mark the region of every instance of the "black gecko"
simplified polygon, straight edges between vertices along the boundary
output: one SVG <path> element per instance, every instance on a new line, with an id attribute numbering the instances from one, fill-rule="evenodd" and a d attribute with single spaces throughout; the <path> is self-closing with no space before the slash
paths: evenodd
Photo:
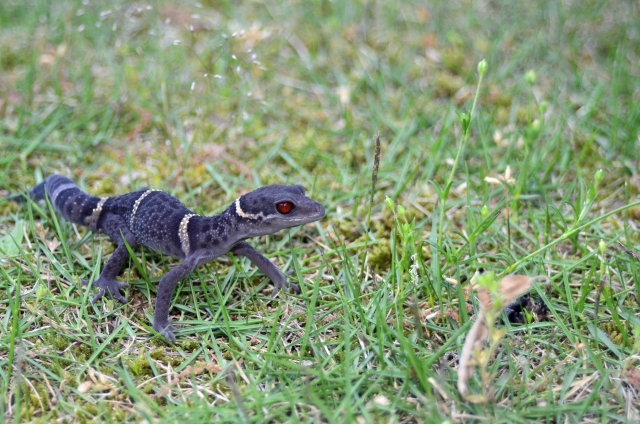
<path id="1" fill-rule="evenodd" d="M 212 217 L 199 216 L 188 209 L 175 197 L 158 190 L 143 189 L 116 197 L 100 198 L 84 193 L 71 179 L 58 175 L 52 175 L 29 191 L 29 197 L 35 201 L 44 199 L 46 193 L 56 211 L 70 222 L 88 227 L 94 232 L 107 234 L 117 246 L 93 285 L 101 289 L 91 302 L 95 302 L 106 294 L 124 303 L 128 302 L 119 290 L 128 284 L 115 280 L 128 256 L 124 239 L 131 247 L 141 244 L 155 250 L 185 260 L 162 277 L 158 286 L 153 328 L 171 342 L 175 342 L 174 328 L 169 319 L 169 308 L 174 287 L 198 266 L 208 262 L 228 252 L 246 257 L 274 282 L 275 289 L 286 288 L 296 292 L 300 291 L 298 286 L 289 282 L 276 266 L 243 240 L 250 238 L 272 234 L 280 230 L 320 220 L 326 214 L 323 206 L 304 195 L 304 189 L 298 185 L 291 186 L 275 185 L 263 187 L 242 196 L 220 214 Z M 22 194 L 11 198 L 16 201 L 24 200 Z"/>

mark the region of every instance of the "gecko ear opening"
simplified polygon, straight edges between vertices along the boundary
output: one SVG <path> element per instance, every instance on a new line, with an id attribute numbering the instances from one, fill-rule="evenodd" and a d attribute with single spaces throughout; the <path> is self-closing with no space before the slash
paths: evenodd
<path id="1" fill-rule="evenodd" d="M 278 212 L 284 215 L 288 214 L 292 211 L 294 207 L 293 203 L 289 201 L 284 201 L 286 202 L 281 202 L 276 204 L 276 208 Z"/>

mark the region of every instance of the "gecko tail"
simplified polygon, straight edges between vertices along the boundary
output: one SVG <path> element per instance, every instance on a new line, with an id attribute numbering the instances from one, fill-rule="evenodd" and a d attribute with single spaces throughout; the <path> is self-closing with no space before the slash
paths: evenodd
<path id="1" fill-rule="evenodd" d="M 42 200 L 45 196 L 45 183 L 44 181 L 29 190 L 25 193 L 15 194 L 10 194 L 2 197 L 4 199 L 18 203 L 25 203 L 29 197 L 34 201 Z"/>

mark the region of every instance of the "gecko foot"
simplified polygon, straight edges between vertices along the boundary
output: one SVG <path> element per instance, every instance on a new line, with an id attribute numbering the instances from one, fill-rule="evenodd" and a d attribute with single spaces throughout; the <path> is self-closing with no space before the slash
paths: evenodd
<path id="1" fill-rule="evenodd" d="M 106 294 L 110 297 L 115 299 L 122 303 L 128 303 L 128 300 L 120 293 L 120 289 L 127 288 L 129 284 L 115 280 L 111 280 L 101 277 L 94 281 L 92 286 L 100 288 L 100 290 L 97 295 L 94 296 L 91 302 L 93 304 L 100 299 Z M 89 281 L 82 279 L 83 285 L 88 285 Z"/>
<path id="2" fill-rule="evenodd" d="M 159 333 L 170 343 L 175 344 L 176 342 L 176 337 L 173 332 L 177 330 L 170 322 L 170 320 L 166 320 L 166 322 L 162 322 L 154 321 L 153 325 L 153 329 Z"/>
<path id="3" fill-rule="evenodd" d="M 298 294 L 301 292 L 300 287 L 296 284 L 294 284 L 286 280 L 286 278 L 281 281 L 273 281 L 274 287 L 275 288 L 273 294 L 276 294 L 279 290 L 283 288 L 288 292 L 292 292 Z"/>

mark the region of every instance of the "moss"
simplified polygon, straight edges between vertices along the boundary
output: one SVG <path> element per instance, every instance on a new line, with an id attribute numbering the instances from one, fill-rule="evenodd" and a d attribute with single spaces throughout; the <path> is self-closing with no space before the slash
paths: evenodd
<path id="1" fill-rule="evenodd" d="M 78 383 L 75 378 L 76 376 L 66 372 L 61 376 L 65 379 L 64 384 L 72 388 L 76 388 L 78 387 Z"/>
<path id="2" fill-rule="evenodd" d="M 103 178 L 97 181 L 95 188 L 95 194 L 106 195 L 116 195 L 116 188 L 113 182 L 113 179 L 109 178 Z"/>
<path id="3" fill-rule="evenodd" d="M 467 54 L 464 50 L 460 48 L 448 47 L 444 47 L 441 52 L 441 58 L 442 62 L 446 69 L 450 71 L 455 74 L 459 74 L 467 69 L 465 62 Z"/>
<path id="4" fill-rule="evenodd" d="M 175 357 L 163 356 L 162 361 L 166 364 L 170 365 L 174 368 L 181 366 L 185 359 L 181 357 Z"/>
<path id="5" fill-rule="evenodd" d="M 86 362 L 87 358 L 91 356 L 92 351 L 91 351 L 90 347 L 84 344 L 79 345 L 71 347 L 71 351 L 76 360 L 80 362 Z"/>
<path id="6" fill-rule="evenodd" d="M 530 108 L 526 107 L 518 107 L 515 112 L 515 119 L 517 124 L 520 125 L 525 125 L 532 121 L 534 117 Z"/>
<path id="7" fill-rule="evenodd" d="M 205 164 L 200 164 L 194 167 L 190 167 L 185 169 L 185 180 L 188 181 L 191 187 L 196 187 L 200 186 L 209 179 L 208 171 L 206 169 Z"/>
<path id="8" fill-rule="evenodd" d="M 460 76 L 454 75 L 447 73 L 439 73 L 435 79 L 435 91 L 437 96 L 442 97 L 451 97 L 455 95 L 465 84 L 465 80 Z"/>
<path id="9" fill-rule="evenodd" d="M 151 367 L 145 354 L 144 349 L 141 349 L 138 356 L 134 359 L 126 362 L 126 364 L 129 369 L 134 376 L 151 376 L 152 372 Z"/>
<path id="10" fill-rule="evenodd" d="M 165 351 L 165 349 L 163 348 L 156 348 L 150 352 L 150 357 L 154 359 L 155 360 L 159 360 L 164 357 Z"/>
<path id="11" fill-rule="evenodd" d="M 78 423 L 82 424 L 89 423 L 88 418 L 85 416 L 84 411 L 80 410 L 81 409 L 76 409 L 75 412 L 75 422 Z"/>
<path id="12" fill-rule="evenodd" d="M 57 335 L 53 337 L 52 344 L 53 348 L 58 351 L 62 351 L 66 349 L 69 346 L 70 342 L 68 338 L 62 335 Z"/>
<path id="13" fill-rule="evenodd" d="M 490 85 L 488 89 L 488 94 L 482 101 L 483 104 L 485 104 L 509 110 L 512 104 L 513 100 L 513 94 L 502 87 L 495 85 Z"/>
<path id="14" fill-rule="evenodd" d="M 496 109 L 495 108 L 494 117 L 494 122 L 495 122 L 497 126 L 503 126 L 509 124 L 510 120 L 511 114 L 510 108 L 506 107 L 500 107 Z"/>
<path id="15" fill-rule="evenodd" d="M 394 217 L 393 212 L 390 208 L 384 206 L 382 213 L 382 220 L 378 222 L 383 226 L 379 227 L 379 231 L 383 231 L 390 234 L 391 229 L 393 229 L 395 225 Z"/>
<path id="16" fill-rule="evenodd" d="M 337 228 L 340 233 L 344 238 L 350 242 L 353 242 L 361 236 L 358 225 L 351 221 L 334 219 L 332 221 L 332 225 Z"/>
<path id="17" fill-rule="evenodd" d="M 44 384 L 37 384 L 34 386 L 35 390 L 34 392 L 29 386 L 25 386 L 22 390 L 26 390 L 25 394 L 28 393 L 30 403 L 34 408 L 38 408 L 42 407 L 46 410 L 50 409 L 50 394 Z"/>
<path id="18" fill-rule="evenodd" d="M 201 346 L 199 342 L 195 341 L 185 341 L 179 344 L 181 346 L 183 350 L 190 352 L 192 352 L 199 348 Z"/>
<path id="19" fill-rule="evenodd" d="M 128 414 L 123 410 L 114 406 L 114 407 L 110 409 L 110 413 L 109 415 L 111 419 L 116 422 L 124 422 Z"/>
<path id="20" fill-rule="evenodd" d="M 25 60 L 26 55 L 19 53 L 19 49 L 15 48 L 12 43 L 10 44 L 4 44 L 0 45 L 0 61 L 3 65 L 4 70 L 8 71 L 19 65 L 23 64 Z"/>
<path id="21" fill-rule="evenodd" d="M 605 323 L 600 323 L 598 326 L 602 331 L 606 333 L 611 341 L 616 344 L 620 346 L 625 346 L 624 341 L 624 334 L 620 333 L 617 325 L 614 321 L 610 321 Z M 630 347 L 634 345 L 635 339 L 632 335 L 631 331 L 627 328 L 627 342 L 626 347 Z"/>
<path id="22" fill-rule="evenodd" d="M 94 416 L 97 416 L 99 412 L 99 408 L 95 405 L 87 402 L 83 406 L 86 412 Z"/>
<path id="23" fill-rule="evenodd" d="M 412 207 L 407 207 L 409 208 L 405 208 L 405 218 L 401 218 L 399 217 L 400 222 L 402 223 L 406 222 L 410 223 L 414 221 L 419 221 L 425 218 L 426 216 L 424 213 L 419 210 Z M 393 217 L 390 211 L 389 212 L 389 214 L 391 218 Z M 387 207 L 386 210 L 389 210 Z M 393 219 L 391 222 L 393 223 Z"/>
<path id="24" fill-rule="evenodd" d="M 9 215 L 17 213 L 21 208 L 21 205 L 17 203 L 13 202 L 10 202 L 0 206 L 0 214 L 5 215 Z M 1 196 L 3 196 L 9 193 L 5 193 L 5 194 L 0 195 Z"/>
<path id="25" fill-rule="evenodd" d="M 29 422 L 33 416 L 36 410 L 36 407 L 29 405 L 29 406 L 25 408 L 26 409 L 20 411 L 21 422 Z"/>
<path id="26" fill-rule="evenodd" d="M 368 258 L 368 260 L 371 265 L 376 272 L 387 270 L 391 267 L 391 258 L 392 260 L 390 240 L 386 239 L 380 239 L 376 245 L 371 248 Z"/>
<path id="27" fill-rule="evenodd" d="M 59 361 L 60 365 L 65 367 L 74 364 L 76 360 L 71 352 L 67 351 L 68 352 L 64 352 L 63 356 L 59 358 Z"/>
<path id="28" fill-rule="evenodd" d="M 153 338 L 150 342 L 150 345 L 156 347 L 162 347 L 166 348 L 167 344 L 165 340 L 160 337 L 155 337 L 157 338 Z"/>

